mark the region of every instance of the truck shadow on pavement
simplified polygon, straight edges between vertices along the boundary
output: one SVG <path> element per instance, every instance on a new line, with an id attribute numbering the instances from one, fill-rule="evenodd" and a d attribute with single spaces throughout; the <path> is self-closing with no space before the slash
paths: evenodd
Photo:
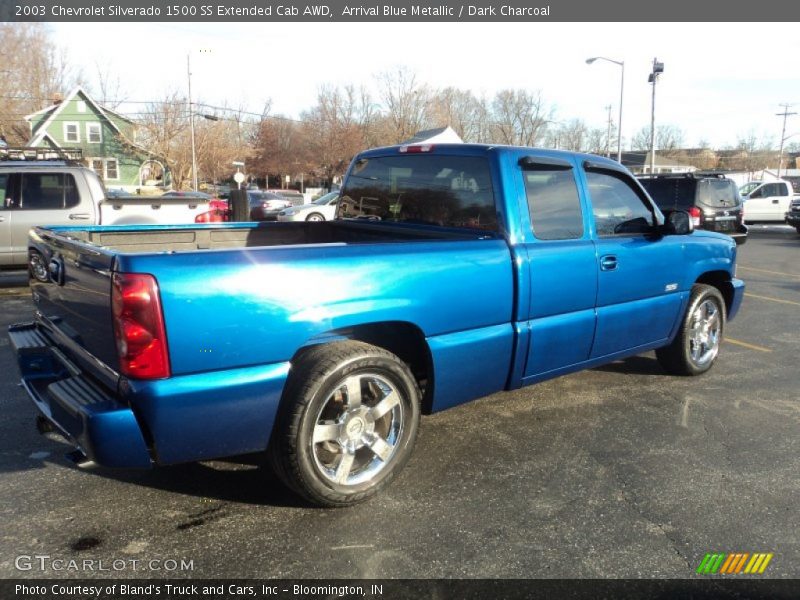
<path id="1" fill-rule="evenodd" d="M 159 467 L 144 471 L 110 469 L 93 465 L 87 468 L 93 475 L 117 481 L 185 495 L 207 498 L 233 503 L 293 508 L 313 508 L 313 506 L 288 489 L 273 472 L 262 455 L 246 455 L 228 459 Z"/>
<path id="2" fill-rule="evenodd" d="M 635 356 L 629 358 L 617 361 L 596 367 L 592 371 L 615 373 L 633 375 L 653 375 L 664 376 L 667 374 L 655 358 L 651 356 Z"/>

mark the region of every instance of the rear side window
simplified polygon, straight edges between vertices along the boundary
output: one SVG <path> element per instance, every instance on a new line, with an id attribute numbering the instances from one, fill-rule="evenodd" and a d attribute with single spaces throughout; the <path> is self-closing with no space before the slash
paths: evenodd
<path id="1" fill-rule="evenodd" d="M 645 233 L 650 231 L 654 225 L 654 216 L 649 207 L 632 186 L 622 178 L 607 172 L 587 171 L 586 174 L 595 222 L 598 236 L 625 235 Z"/>
<path id="2" fill-rule="evenodd" d="M 437 225 L 448 227 L 466 227 L 497 231 L 497 217 L 488 162 L 484 157 L 432 155 L 411 155 L 362 158 L 353 167 L 342 191 L 337 214 L 337 218 L 352 218 Z"/>
<path id="3" fill-rule="evenodd" d="M 79 196 L 74 178 L 71 174 L 59 173 L 23 173 L 20 199 L 20 208 L 30 210 L 48 210 L 70 208 L 79 205 Z"/>
<path id="4" fill-rule="evenodd" d="M 698 203 L 711 207 L 733 207 L 740 205 L 740 196 L 735 184 L 732 180 L 724 179 L 706 179 L 698 182 L 697 187 L 697 199 Z"/>
<path id="5" fill-rule="evenodd" d="M 548 170 L 524 171 L 523 175 L 533 232 L 536 238 L 542 240 L 561 240 L 582 238 L 584 230 L 582 212 L 574 175 L 571 169 L 565 170 Z"/>

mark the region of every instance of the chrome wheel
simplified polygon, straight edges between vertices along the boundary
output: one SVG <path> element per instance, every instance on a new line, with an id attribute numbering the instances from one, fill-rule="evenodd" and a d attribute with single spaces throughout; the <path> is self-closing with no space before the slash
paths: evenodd
<path id="1" fill-rule="evenodd" d="M 692 314 L 692 320 L 688 338 L 689 354 L 692 361 L 696 366 L 701 367 L 713 361 L 719 351 L 721 333 L 722 319 L 718 305 L 711 299 L 705 299 Z"/>
<path id="2" fill-rule="evenodd" d="M 47 267 L 42 256 L 37 252 L 32 252 L 29 257 L 29 264 L 31 272 L 35 279 L 41 282 L 47 283 L 49 280 L 49 275 Z"/>
<path id="3" fill-rule="evenodd" d="M 388 379 L 375 373 L 363 372 L 350 375 L 339 382 L 323 404 L 314 422 L 311 444 L 311 451 L 316 469 L 326 480 L 339 486 L 354 486 L 368 482 L 374 478 L 385 468 L 397 451 L 397 443 L 403 434 L 405 414 L 399 391 Z"/>
<path id="4" fill-rule="evenodd" d="M 318 213 L 312 213 L 312 214 L 308 216 L 306 220 L 316 222 L 323 221 L 325 220 L 323 216 Z"/>

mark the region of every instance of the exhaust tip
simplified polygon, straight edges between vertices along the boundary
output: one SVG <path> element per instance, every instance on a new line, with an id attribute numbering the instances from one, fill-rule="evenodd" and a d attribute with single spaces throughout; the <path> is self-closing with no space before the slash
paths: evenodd
<path id="1" fill-rule="evenodd" d="M 78 449 L 72 451 L 65 454 L 65 458 L 66 458 L 77 466 L 80 467 L 84 467 L 92 465 L 93 461 L 88 458 L 84 452 Z"/>
<path id="2" fill-rule="evenodd" d="M 39 433 L 43 435 L 54 432 L 55 430 L 53 426 L 45 417 L 41 416 L 36 416 L 36 428 Z"/>

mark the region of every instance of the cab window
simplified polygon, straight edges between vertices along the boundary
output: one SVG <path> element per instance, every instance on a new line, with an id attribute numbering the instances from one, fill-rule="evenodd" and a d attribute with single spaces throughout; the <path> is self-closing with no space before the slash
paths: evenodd
<path id="1" fill-rule="evenodd" d="M 655 224 L 654 215 L 650 206 L 639 193 L 620 175 L 607 171 L 592 171 L 586 170 L 586 174 L 597 233 L 601 237 L 618 235 L 645 234 L 652 230 Z"/>

